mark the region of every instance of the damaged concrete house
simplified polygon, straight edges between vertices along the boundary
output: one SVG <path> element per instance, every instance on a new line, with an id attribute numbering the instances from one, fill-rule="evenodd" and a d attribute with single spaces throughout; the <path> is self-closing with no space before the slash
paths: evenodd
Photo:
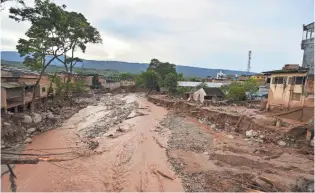
<path id="1" fill-rule="evenodd" d="M 269 87 L 267 108 L 272 109 L 276 107 L 284 107 L 289 109 L 299 107 L 307 107 L 314 108 L 314 94 L 313 90 L 314 80 L 314 75 L 307 75 L 308 69 L 301 67 L 298 65 L 287 64 L 282 68 L 284 69 L 265 72 L 264 73 L 271 77 L 270 88 Z"/>
<path id="2" fill-rule="evenodd" d="M 50 94 L 54 95 L 57 87 L 55 83 L 52 83 L 48 76 L 48 74 L 44 74 L 41 78 L 39 84 L 35 86 L 39 73 L 30 70 L 13 67 L 1 66 L 1 110 L 6 113 L 8 109 L 14 112 L 23 111 L 31 107 L 32 103 L 33 91 L 35 91 L 36 100 L 46 99 Z M 90 85 L 92 84 L 92 76 L 85 76 L 73 75 L 73 78 L 71 80 L 72 83 L 78 80 L 84 81 L 85 84 Z M 64 72 L 60 72 L 55 74 L 65 82 L 68 75 Z M 48 91 L 51 85 L 53 90 L 51 94 Z"/>
<path id="3" fill-rule="evenodd" d="M 47 75 L 44 75 L 40 81 L 39 85 L 35 86 L 36 81 L 39 74 L 36 72 L 31 71 L 17 68 L 9 67 L 2 67 L 1 70 L 1 108 L 5 113 L 8 109 L 17 112 L 19 109 L 24 110 L 32 105 L 31 102 L 32 102 L 33 92 L 35 89 L 35 94 L 36 100 L 47 97 L 48 87 L 49 89 L 50 82 Z"/>

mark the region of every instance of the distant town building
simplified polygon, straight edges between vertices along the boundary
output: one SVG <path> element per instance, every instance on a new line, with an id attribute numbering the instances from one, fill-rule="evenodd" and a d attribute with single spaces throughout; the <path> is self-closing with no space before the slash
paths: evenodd
<path id="1" fill-rule="evenodd" d="M 304 50 L 303 58 L 302 67 L 310 69 L 308 70 L 308 74 L 314 74 L 314 22 L 307 25 L 303 25 L 303 36 L 301 44 L 301 49 Z"/>
<path id="2" fill-rule="evenodd" d="M 226 78 L 226 74 L 224 74 L 221 70 L 218 74 L 217 72 L 216 78 L 219 79 L 225 79 Z"/>

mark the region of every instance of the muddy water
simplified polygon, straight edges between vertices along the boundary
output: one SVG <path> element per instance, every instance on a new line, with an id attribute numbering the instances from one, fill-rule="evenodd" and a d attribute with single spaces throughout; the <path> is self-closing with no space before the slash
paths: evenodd
<path id="1" fill-rule="evenodd" d="M 159 135 L 154 131 L 159 122 L 165 116 L 167 112 L 164 108 L 156 106 L 148 102 L 144 98 L 134 95 L 116 96 L 123 100 L 115 104 L 111 104 L 105 99 L 100 101 L 97 106 L 90 106 L 80 111 L 64 123 L 61 128 L 34 137 L 32 144 L 28 145 L 27 149 L 49 149 L 77 147 L 81 150 L 86 149 L 86 144 L 82 142 L 89 136 L 90 132 L 93 132 L 93 140 L 99 141 L 99 147 L 93 152 L 88 155 L 81 156 L 73 160 L 53 163 L 47 162 L 41 162 L 35 165 L 17 165 L 14 170 L 16 177 L 17 191 L 111 191 L 184 191 L 180 180 L 173 172 L 170 165 L 167 161 L 166 153 L 164 148 L 167 142 L 168 132 L 164 132 L 163 135 Z M 2 178 L 2 191 L 10 191 L 10 185 L 7 175 Z M 141 115 L 130 119 L 125 117 L 126 112 L 129 114 Z M 78 155 L 78 149 L 72 150 L 74 155 Z M 171 177 L 173 180 L 164 177 L 160 173 Z M 134 105 L 135 101 L 138 103 L 138 107 Z"/>

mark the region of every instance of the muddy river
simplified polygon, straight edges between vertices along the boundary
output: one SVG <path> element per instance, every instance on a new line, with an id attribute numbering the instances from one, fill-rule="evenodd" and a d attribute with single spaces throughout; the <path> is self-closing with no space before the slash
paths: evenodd
<path id="1" fill-rule="evenodd" d="M 253 138 L 249 138 L 240 133 L 233 131 L 228 132 L 215 129 L 215 124 L 207 125 L 196 117 L 181 115 L 180 110 L 167 110 L 150 102 L 142 95 L 134 94 L 109 95 L 95 96 L 95 106 L 89 106 L 83 109 L 64 122 L 60 128 L 44 133 L 33 138 L 33 142 L 26 147 L 24 153 L 34 153 L 40 155 L 43 161 L 33 165 L 16 165 L 14 171 L 17 178 L 15 182 L 17 191 L 29 192 L 36 191 L 41 192 L 56 191 L 61 192 L 79 191 L 101 192 L 108 191 L 126 191 L 131 192 L 151 191 L 160 192 L 169 191 L 173 192 L 182 191 L 197 192 L 246 192 L 256 191 L 271 192 L 278 191 L 282 192 L 291 191 L 314 191 L 314 158 L 312 153 L 313 149 L 307 146 L 303 149 L 285 147 L 263 140 L 258 141 Z M 1 191 L 11 191 L 9 175 L 4 175 L 2 179 Z"/>
<path id="2" fill-rule="evenodd" d="M 166 147 L 167 137 L 167 132 L 162 136 L 153 131 L 167 113 L 166 109 L 151 104 L 145 98 L 131 94 L 126 96 L 120 95 L 108 95 L 100 98 L 97 106 L 88 106 L 63 123 L 62 127 L 42 134 L 33 138 L 33 142 L 27 146 L 25 152 L 35 151 L 46 154 L 52 153 L 57 155 L 51 155 L 50 157 L 74 158 L 68 161 L 56 162 L 40 162 L 35 165 L 15 165 L 14 172 L 17 177 L 16 181 L 17 191 L 29 192 L 34 191 L 56 191 L 60 192 L 67 191 L 173 191 L 184 191 L 180 180 L 173 172 L 170 164 L 167 160 L 165 149 L 161 148 L 162 142 Z M 10 191 L 10 184 L 8 174 L 2 178 L 2 191 Z M 92 151 L 89 150 L 86 143 L 90 138 L 99 143 L 98 147 Z M 162 176 L 165 175 L 172 178 L 172 180 Z"/>

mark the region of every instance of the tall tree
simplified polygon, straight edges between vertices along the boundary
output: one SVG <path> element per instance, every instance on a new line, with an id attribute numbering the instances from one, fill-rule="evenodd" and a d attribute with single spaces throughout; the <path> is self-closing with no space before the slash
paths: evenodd
<path id="1" fill-rule="evenodd" d="M 63 63 L 68 74 L 68 83 L 71 82 L 71 76 L 73 72 L 73 69 L 77 62 L 82 62 L 81 58 L 75 57 L 75 53 L 78 49 L 84 53 L 86 51 L 86 47 L 89 42 L 93 44 L 98 43 L 102 43 L 102 40 L 100 34 L 97 29 L 90 25 L 86 18 L 81 13 L 71 12 L 67 12 L 66 10 L 63 19 L 58 31 L 57 36 L 63 44 L 63 50 L 66 50 L 62 58 L 57 57 L 58 60 Z"/>
<path id="2" fill-rule="evenodd" d="M 166 76 L 168 73 L 172 73 L 176 74 L 176 66 L 173 64 L 166 62 L 167 63 L 160 62 L 160 61 L 156 59 L 152 59 L 149 65 L 148 69 L 152 69 L 156 71 L 156 72 L 160 74 L 161 78 L 164 80 Z"/>
<path id="3" fill-rule="evenodd" d="M 27 30 L 26 35 L 27 39 L 20 38 L 16 47 L 21 56 L 25 56 L 24 64 L 32 69 L 39 71 L 39 75 L 37 79 L 35 84 L 35 88 L 38 86 L 41 78 L 45 71 L 47 67 L 51 64 L 53 60 L 60 56 L 64 54 L 67 50 L 63 49 L 61 40 L 56 37 L 57 31 L 63 16 L 65 6 L 59 6 L 47 0 L 43 1 L 35 0 L 35 7 L 11 8 L 10 11 L 10 17 L 18 21 L 23 21 L 27 20 L 31 22 L 31 27 Z M 32 101 L 34 102 L 36 95 L 35 89 L 34 89 L 33 93 L 33 97 Z M 45 57 L 50 55 L 52 57 Z"/>

